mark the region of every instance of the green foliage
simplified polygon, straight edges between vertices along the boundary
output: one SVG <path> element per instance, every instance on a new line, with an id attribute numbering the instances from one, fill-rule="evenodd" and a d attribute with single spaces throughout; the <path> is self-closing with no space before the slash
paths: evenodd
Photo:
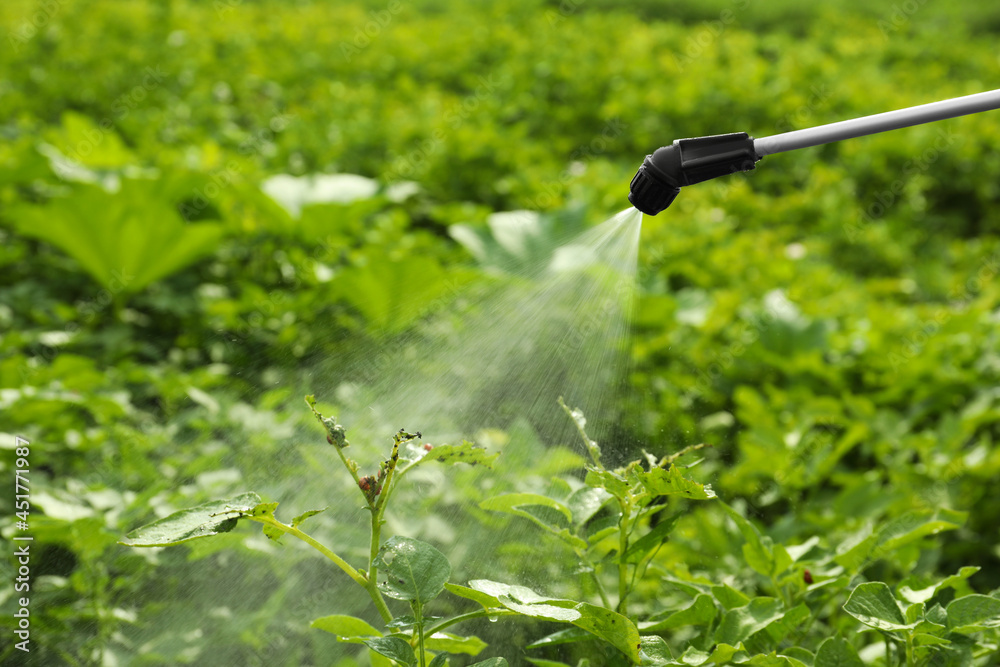
<path id="1" fill-rule="evenodd" d="M 424 605 L 442 592 L 451 572 L 450 564 L 442 553 L 430 545 L 420 541 L 398 536 L 394 536 L 382 545 L 373 564 L 378 567 L 388 576 L 382 588 L 383 592 L 393 598 Z"/>
<path id="2" fill-rule="evenodd" d="M 378 529 L 424 541 L 448 556 L 454 581 L 515 581 L 545 597 L 615 610 L 623 580 L 627 615 L 651 664 L 990 665 L 996 654 L 998 418 L 1000 395 L 997 189 L 1000 135 L 994 112 L 768 158 L 753 173 L 689 188 L 665 214 L 644 220 L 628 385 L 608 414 L 591 414 L 615 426 L 599 444 L 539 443 L 523 424 L 483 433 L 488 452 L 466 443 L 424 449 L 402 441 L 390 491 L 388 453 L 353 445 L 357 477 L 344 477 L 332 449 L 312 442 L 296 396 L 310 386 L 332 398 L 322 411 L 342 414 L 336 395 L 367 379 L 347 376 L 340 363 L 421 335 L 425 315 L 455 298 L 460 286 L 528 266 L 557 241 L 625 207 L 624 190 L 642 155 L 676 137 L 742 130 L 761 136 L 979 91 L 996 73 L 997 8 L 978 2 L 882 6 L 850 0 L 824 4 L 646 1 L 635 3 L 417 0 L 378 22 L 388 3 L 236 2 L 1 3 L 0 240 L 0 448 L 20 434 L 32 440 L 32 619 L 38 664 L 391 664 L 358 638 L 412 637 L 417 615 L 386 627 L 369 599 L 290 532 L 335 536 L 338 557 L 360 580 L 372 557 L 369 524 L 391 494 L 393 512 Z M 626 655 L 581 627 L 521 615 L 451 581 L 430 609 L 446 618 L 481 612 L 452 637 L 445 628 L 424 639 L 430 664 L 460 667 L 486 651 L 517 657 L 527 645 L 535 665 L 620 665 Z M 881 581 L 910 629 L 876 630 L 844 608 Z M 164 532 L 144 542 L 185 541 L 163 553 L 121 547 L 125 531 L 158 520 Z M 366 624 L 338 633 L 309 631 L 308 621 L 335 610 Z M 257 499 L 233 502 L 248 487 L 296 518 L 285 524 Z M 0 588 L 9 632 L 14 578 L 7 562 Z M 334 420 L 319 431 L 339 444 L 344 429 Z M 429 463 L 462 460 L 445 478 Z M 258 519 L 264 535 L 232 527 Z M 20 657 L 5 645 L 0 663 Z"/>
<path id="3" fill-rule="evenodd" d="M 260 497 L 253 493 L 246 493 L 231 499 L 212 501 L 190 509 L 182 510 L 150 524 L 130 532 L 121 543 L 127 546 L 140 547 L 166 546 L 230 531 L 236 526 L 238 518 L 245 514 L 254 514 L 261 505 Z M 275 509 L 270 506 L 270 514 Z"/>

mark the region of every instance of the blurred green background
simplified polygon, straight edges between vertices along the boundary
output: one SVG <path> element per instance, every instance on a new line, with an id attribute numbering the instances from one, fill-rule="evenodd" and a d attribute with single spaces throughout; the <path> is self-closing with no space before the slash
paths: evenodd
<path id="1" fill-rule="evenodd" d="M 485 271 L 448 232 L 453 224 L 481 227 L 497 212 L 526 209 L 579 228 L 599 223 L 627 206 L 627 184 L 645 154 L 675 138 L 738 131 L 766 135 L 1000 87 L 1000 7 L 985 2 L 919 3 L 832 2 L 535 0 L 471 3 L 449 0 L 361 1 L 4 1 L 0 6 L 0 420 L 3 478 L 13 477 L 13 433 L 31 440 L 37 664 L 330 664 L 332 656 L 353 654 L 305 624 L 320 613 L 362 613 L 363 601 L 311 599 L 287 612 L 316 560 L 198 547 L 150 555 L 115 545 L 120 534 L 161 512 L 274 481 L 248 462 L 272 461 L 271 471 L 299 479 L 315 474 L 317 456 L 294 448 L 308 431 L 300 391 L 330 359 L 385 345 L 419 325 L 422 314 L 455 280 L 473 281 Z M 691 187 L 666 213 L 644 220 L 629 375 L 614 415 L 616 443 L 625 451 L 669 452 L 703 440 L 715 445 L 698 471 L 724 499 L 740 499 L 777 538 L 847 534 L 917 511 L 945 507 L 971 513 L 960 531 L 927 537 L 901 556 L 871 565 L 888 581 L 912 572 L 951 573 L 961 565 L 981 565 L 976 590 L 1000 587 L 1000 451 L 1000 111 L 765 158 L 753 173 Z M 415 530 L 449 542 L 441 524 L 484 521 L 456 510 L 480 492 L 457 485 L 424 495 Z M 692 566 L 715 578 L 738 573 L 726 541 L 699 542 L 692 522 Z M 11 558 L 3 559 L 0 584 L 7 633 L 13 602 Z M 567 468 L 556 463 L 503 482 L 513 488 Z M 524 571 L 524 550 L 510 546 L 495 567 Z M 0 503 L 5 539 L 15 532 L 9 492 Z M 259 658 L 269 636 L 282 636 L 281 650 Z M 3 664 L 20 664 L 5 642 Z"/>

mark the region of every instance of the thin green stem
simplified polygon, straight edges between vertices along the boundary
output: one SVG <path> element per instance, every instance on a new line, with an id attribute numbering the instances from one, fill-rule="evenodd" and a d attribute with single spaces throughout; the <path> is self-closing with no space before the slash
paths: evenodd
<path id="1" fill-rule="evenodd" d="M 341 447 L 334 446 L 334 448 L 337 452 L 345 468 L 347 469 L 354 479 L 355 485 L 364 496 L 364 492 L 360 485 L 360 478 L 357 472 L 356 467 L 351 465 L 345 455 Z"/>
<path id="2" fill-rule="evenodd" d="M 378 570 L 374 562 L 380 547 L 380 535 L 383 515 L 391 492 L 398 455 L 399 439 L 394 437 L 394 446 L 386 470 L 386 475 L 382 485 L 382 490 L 377 500 L 369 505 L 372 514 L 370 548 L 368 570 L 368 578 L 375 582 Z"/>
<path id="3" fill-rule="evenodd" d="M 611 608 L 609 599 L 603 585 L 600 580 L 596 566 L 589 560 L 584 552 L 578 550 L 577 555 L 581 563 L 589 573 L 605 608 Z"/>
<path id="4" fill-rule="evenodd" d="M 619 600 L 618 607 L 618 612 L 627 616 L 628 573 L 627 553 L 628 541 L 628 525 L 630 517 L 630 507 L 627 499 L 619 499 L 622 515 L 619 524 L 619 563 L 618 568 L 619 572 L 618 593 Z"/>
<path id="5" fill-rule="evenodd" d="M 420 667 L 426 667 L 424 644 L 424 624 L 422 614 L 422 606 L 418 601 L 411 604 L 413 610 L 415 619 L 415 625 L 418 636 L 418 646 Z"/>
<path id="6" fill-rule="evenodd" d="M 775 589 L 778 594 L 781 598 L 786 607 L 790 609 L 792 606 L 791 600 L 789 596 L 783 587 L 779 585 L 775 577 L 771 575 L 770 580 L 772 585 Z"/>
<path id="7" fill-rule="evenodd" d="M 372 582 L 377 582 L 377 577 L 378 569 L 374 562 L 377 556 L 380 545 L 380 540 L 381 520 L 379 514 L 372 508 L 371 515 L 370 548 L 367 575 L 368 580 Z"/>
<path id="8" fill-rule="evenodd" d="M 252 520 L 270 526 L 295 537 L 305 542 L 329 559 L 369 593 L 381 617 L 387 624 L 393 618 L 377 588 L 375 579 L 371 577 L 366 577 L 350 565 L 334 552 L 311 536 L 297 528 L 282 523 L 269 514 L 259 516 L 246 516 Z"/>

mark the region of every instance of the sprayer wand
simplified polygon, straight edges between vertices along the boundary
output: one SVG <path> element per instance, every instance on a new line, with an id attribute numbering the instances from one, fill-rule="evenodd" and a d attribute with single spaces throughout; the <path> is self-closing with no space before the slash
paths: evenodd
<path id="1" fill-rule="evenodd" d="M 1000 90 L 990 91 L 780 134 L 756 139 L 743 132 L 675 140 L 671 145 L 660 148 L 646 158 L 631 182 L 629 200 L 633 206 L 648 215 L 656 215 L 672 203 L 682 187 L 739 171 L 753 170 L 757 161 L 767 155 L 819 145 L 1000 108 Z"/>

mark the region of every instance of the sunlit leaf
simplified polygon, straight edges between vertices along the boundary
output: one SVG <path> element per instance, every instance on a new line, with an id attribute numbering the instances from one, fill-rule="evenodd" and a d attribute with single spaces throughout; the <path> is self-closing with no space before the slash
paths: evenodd
<path id="1" fill-rule="evenodd" d="M 437 632 L 432 635 L 425 637 L 425 647 L 429 650 L 460 654 L 465 654 L 473 656 L 477 655 L 488 646 L 486 642 L 475 636 L 460 636 L 443 632 Z"/>
<path id="2" fill-rule="evenodd" d="M 141 547 L 166 546 L 230 531 L 236 526 L 240 514 L 247 514 L 262 502 L 256 493 L 246 493 L 230 499 L 213 501 L 191 508 L 179 511 L 152 523 L 129 532 L 119 543 L 128 546 Z"/>
<path id="3" fill-rule="evenodd" d="M 908 624 L 897 602 L 888 586 L 882 582 L 868 582 L 859 585 L 853 590 L 847 601 L 843 606 L 844 610 L 866 625 L 881 630 L 896 631 L 911 628 L 914 624 Z"/>
<path id="4" fill-rule="evenodd" d="M 852 645 L 842 638 L 830 637 L 823 641 L 816 654 L 814 667 L 863 667 L 864 663 Z"/>
<path id="5" fill-rule="evenodd" d="M 688 607 L 674 612 L 663 619 L 639 624 L 640 632 L 657 633 L 687 625 L 709 625 L 715 618 L 718 611 L 711 597 L 700 593 Z"/>
<path id="6" fill-rule="evenodd" d="M 433 599 L 443 590 L 451 571 L 451 567 L 446 557 L 430 544 L 407 537 L 395 536 L 384 543 L 378 553 L 374 563 L 388 579 L 379 586 L 383 593 L 397 599 L 416 602 L 422 605 Z"/>
<path id="7" fill-rule="evenodd" d="M 725 613 L 715 634 L 716 641 L 720 643 L 734 645 L 750 638 L 750 636 L 782 618 L 784 611 L 784 607 L 781 601 L 774 598 L 758 597 L 752 599 L 748 605 L 730 610 Z"/>
<path id="8" fill-rule="evenodd" d="M 634 473 L 636 477 L 649 493 L 653 495 L 676 495 L 686 498 L 698 500 L 715 498 L 716 496 L 710 485 L 704 485 L 684 477 L 679 466 L 673 465 L 669 469 L 655 468 L 649 471 L 638 470 Z"/>
<path id="9" fill-rule="evenodd" d="M 1000 627 L 1000 599 L 983 595 L 973 594 L 952 601 L 946 608 L 947 614 L 948 627 L 955 632 L 966 633 L 975 632 L 983 629 Z"/>
<path id="10" fill-rule="evenodd" d="M 320 629 L 334 634 L 342 641 L 353 643 L 362 643 L 364 637 L 381 637 L 382 633 L 363 620 L 355 617 L 343 615 L 330 615 L 315 619 L 311 622 L 310 627 Z"/>
<path id="11" fill-rule="evenodd" d="M 390 659 L 405 665 L 412 665 L 416 663 L 416 658 L 412 648 L 409 643 L 399 637 L 393 636 L 387 637 L 372 637 L 363 639 L 363 643 L 376 652 Z"/>

